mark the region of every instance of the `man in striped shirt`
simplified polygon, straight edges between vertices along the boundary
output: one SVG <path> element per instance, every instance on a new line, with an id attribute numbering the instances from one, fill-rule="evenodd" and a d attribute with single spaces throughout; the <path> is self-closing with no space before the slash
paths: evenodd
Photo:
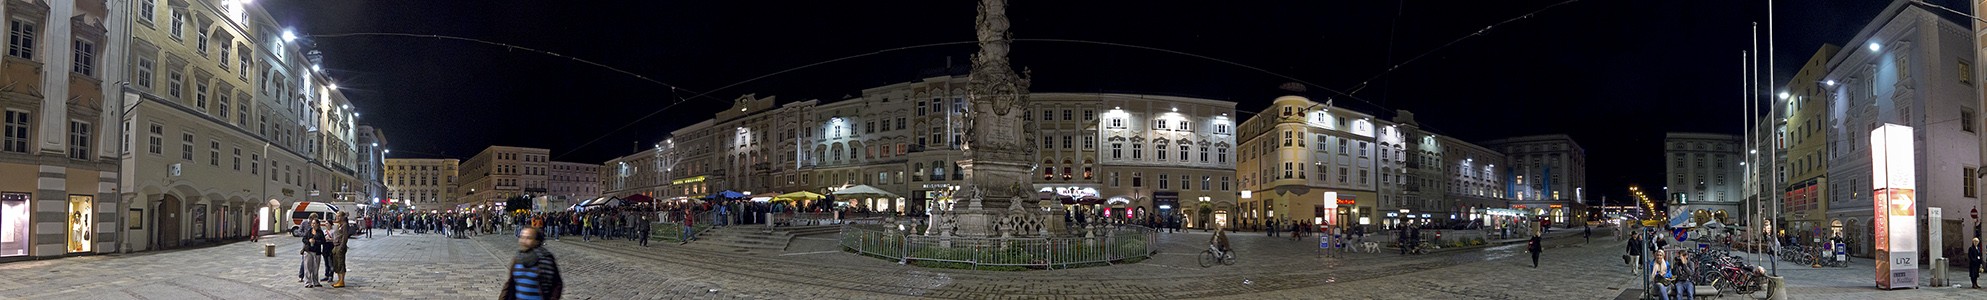
<path id="1" fill-rule="evenodd" d="M 560 299 L 563 285 L 555 259 L 552 253 L 542 247 L 543 237 L 542 229 L 535 227 L 529 227 L 519 232 L 520 251 L 514 258 L 510 267 L 510 275 L 501 294 L 502 299 L 522 299 L 526 300 L 547 299 Z"/>

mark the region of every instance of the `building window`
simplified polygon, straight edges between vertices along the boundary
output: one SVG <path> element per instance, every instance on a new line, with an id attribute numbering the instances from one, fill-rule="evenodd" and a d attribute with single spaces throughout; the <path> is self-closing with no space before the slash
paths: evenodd
<path id="1" fill-rule="evenodd" d="M 72 120 L 69 123 L 69 157 L 73 159 L 86 160 L 90 158 L 91 135 L 92 129 L 90 123 Z"/>
<path id="2" fill-rule="evenodd" d="M 183 73 L 179 70 L 176 69 L 169 72 L 168 89 L 168 94 L 176 99 L 183 99 Z"/>
<path id="3" fill-rule="evenodd" d="M 1958 67 L 1959 81 L 1963 84 L 1970 85 L 1973 80 L 1973 70 L 1971 67 L 1971 63 L 1963 60 L 1961 60 Z"/>
<path id="4" fill-rule="evenodd" d="M 1156 182 L 1157 184 L 1157 189 L 1164 190 L 1169 188 L 1169 174 L 1159 174 Z"/>
<path id="5" fill-rule="evenodd" d="M 1167 122 L 1163 120 L 1152 120 L 1151 122 L 1153 129 L 1160 130 L 1168 130 Z"/>
<path id="6" fill-rule="evenodd" d="M 1226 176 L 1221 177 L 1220 186 L 1219 186 L 1221 191 L 1226 191 L 1230 190 L 1230 177 Z"/>
<path id="7" fill-rule="evenodd" d="M 1083 121 L 1091 121 L 1095 120 L 1094 117 L 1094 111 L 1092 110 L 1087 109 L 1082 111 Z"/>
<path id="8" fill-rule="evenodd" d="M 1292 162 L 1284 162 L 1281 170 L 1283 175 L 1279 179 L 1288 178 L 1294 178 L 1292 172 L 1294 169 Z"/>
<path id="9" fill-rule="evenodd" d="M 1073 140 L 1074 136 L 1062 136 L 1062 142 L 1063 148 L 1067 149 L 1074 148 Z"/>
<path id="10" fill-rule="evenodd" d="M 150 135 L 148 138 L 148 151 L 152 154 L 162 154 L 162 141 L 163 129 L 162 125 L 156 124 L 150 124 L 148 131 Z"/>
<path id="11" fill-rule="evenodd" d="M 1111 150 L 1110 158 L 1114 160 L 1119 160 L 1123 158 L 1122 152 L 1123 148 L 1123 144 L 1114 142 L 1110 144 Z"/>
<path id="12" fill-rule="evenodd" d="M 1042 113 L 1041 121 L 1049 121 L 1053 120 L 1053 111 L 1049 110 L 1043 110 Z"/>
<path id="13" fill-rule="evenodd" d="M 1109 183 L 1111 187 L 1119 187 L 1120 185 L 1119 176 L 1119 172 L 1109 172 Z"/>
<path id="14" fill-rule="evenodd" d="M 1210 152 L 1207 146 L 1201 146 L 1199 150 L 1199 161 L 1202 163 L 1207 163 L 1209 160 Z"/>
<path id="15" fill-rule="evenodd" d="M 195 97 L 195 102 L 196 106 L 204 111 L 208 106 L 207 100 L 208 84 L 204 80 L 201 82 L 196 82 Z"/>
<path id="16" fill-rule="evenodd" d="M 94 76 L 95 48 L 95 44 L 82 40 L 75 40 L 73 44 L 74 64 L 71 69 L 76 73 L 86 76 Z"/>
<path id="17" fill-rule="evenodd" d="M 210 140 L 210 166 L 219 166 L 218 161 L 219 156 L 220 152 L 220 148 L 218 140 Z"/>
<path id="18" fill-rule="evenodd" d="M 234 170 L 239 171 L 241 170 L 241 149 L 237 147 L 238 148 L 233 148 L 232 162 L 232 166 Z"/>
<path id="19" fill-rule="evenodd" d="M 231 100 L 230 96 L 224 92 L 217 96 L 217 101 L 219 117 L 223 120 L 228 120 L 230 111 L 229 108 Z"/>
<path id="20" fill-rule="evenodd" d="M 149 58 L 141 58 L 137 60 L 135 70 L 133 76 L 133 81 L 139 86 L 148 89 L 153 88 L 154 61 Z"/>
<path id="21" fill-rule="evenodd" d="M 5 112 L 4 139 L 0 139 L 0 150 L 7 152 L 25 153 L 29 152 L 32 124 L 30 112 L 9 110 Z"/>
<path id="22" fill-rule="evenodd" d="M 1124 123 L 1125 119 L 1123 118 L 1109 118 L 1108 125 L 1107 127 L 1110 129 L 1124 129 L 1127 127 Z"/>
<path id="23" fill-rule="evenodd" d="M 1975 113 L 1972 109 L 1963 109 L 1960 113 L 1961 116 L 1959 121 L 1963 131 L 1971 133 L 1976 132 L 1976 127 L 1977 125 Z"/>
<path id="24" fill-rule="evenodd" d="M 1201 184 L 1200 189 L 1204 191 L 1210 190 L 1211 186 L 1212 178 L 1211 176 L 1202 176 Z"/>
<path id="25" fill-rule="evenodd" d="M 196 52 L 205 58 L 209 52 L 209 34 L 203 30 L 196 33 Z"/>
<path id="26" fill-rule="evenodd" d="M 1977 197 L 1977 185 L 1978 179 L 1977 175 L 1978 169 L 1975 167 L 1965 167 L 1963 170 L 1963 196 L 1971 198 L 1973 197 Z"/>
<path id="27" fill-rule="evenodd" d="M 14 19 L 10 21 L 9 49 L 7 55 L 31 60 L 34 59 L 35 43 L 37 32 L 37 24 L 32 22 L 20 19 Z"/>
<path id="28" fill-rule="evenodd" d="M 171 12 L 171 22 L 169 27 L 170 35 L 174 40 L 183 40 L 183 31 L 182 29 L 187 19 L 187 14 L 185 10 L 181 9 L 173 9 Z"/>
<path id="29" fill-rule="evenodd" d="M 1063 110 L 1063 120 L 1066 121 L 1073 120 L 1073 110 L 1069 110 L 1065 109 L 1067 110 Z"/>
<path id="30" fill-rule="evenodd" d="M 1131 144 L 1132 148 L 1131 152 L 1133 160 L 1141 160 L 1143 155 L 1142 156 L 1143 150 L 1143 143 L 1135 142 Z"/>
<path id="31" fill-rule="evenodd" d="M 1087 135 L 1083 139 L 1082 149 L 1095 149 L 1096 137 Z"/>
<path id="32" fill-rule="evenodd" d="M 1133 172 L 1132 176 L 1131 187 L 1142 187 L 1142 172 Z"/>

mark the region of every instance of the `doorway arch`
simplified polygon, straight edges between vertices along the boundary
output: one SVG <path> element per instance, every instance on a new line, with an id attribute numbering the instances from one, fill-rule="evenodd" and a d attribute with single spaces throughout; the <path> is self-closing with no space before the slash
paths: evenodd
<path id="1" fill-rule="evenodd" d="M 160 249 L 169 249 L 178 247 L 180 240 L 180 224 L 182 200 L 175 195 L 165 194 L 158 207 L 153 210 L 153 218 L 157 223 L 154 233 L 154 240 Z"/>

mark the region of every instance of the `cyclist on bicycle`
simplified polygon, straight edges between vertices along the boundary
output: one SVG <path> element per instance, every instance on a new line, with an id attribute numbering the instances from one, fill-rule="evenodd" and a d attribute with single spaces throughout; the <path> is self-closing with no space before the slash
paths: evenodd
<path id="1" fill-rule="evenodd" d="M 1224 228 L 1219 225 L 1216 225 L 1214 233 L 1210 241 L 1210 246 L 1214 248 L 1225 255 L 1231 251 L 1228 238 L 1225 233 Z"/>

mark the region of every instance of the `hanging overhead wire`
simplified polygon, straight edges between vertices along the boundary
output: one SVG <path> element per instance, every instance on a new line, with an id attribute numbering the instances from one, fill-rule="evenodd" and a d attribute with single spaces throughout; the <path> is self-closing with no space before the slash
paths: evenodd
<path id="1" fill-rule="evenodd" d="M 1579 1 L 1580 0 L 1568 0 L 1566 1 L 1546 6 L 1528 13 L 1512 18 L 1504 20 L 1482 28 L 1474 32 L 1452 40 L 1440 46 L 1436 47 L 1404 61 L 1392 65 L 1378 74 L 1361 81 L 1361 82 L 1349 89 L 1351 93 L 1356 93 L 1362 90 L 1366 87 L 1374 80 L 1389 74 L 1405 65 L 1412 63 L 1422 58 L 1456 44 L 1472 37 L 1480 36 L 1499 26 L 1519 20 L 1529 18 L 1539 13 L 1564 5 Z"/>

